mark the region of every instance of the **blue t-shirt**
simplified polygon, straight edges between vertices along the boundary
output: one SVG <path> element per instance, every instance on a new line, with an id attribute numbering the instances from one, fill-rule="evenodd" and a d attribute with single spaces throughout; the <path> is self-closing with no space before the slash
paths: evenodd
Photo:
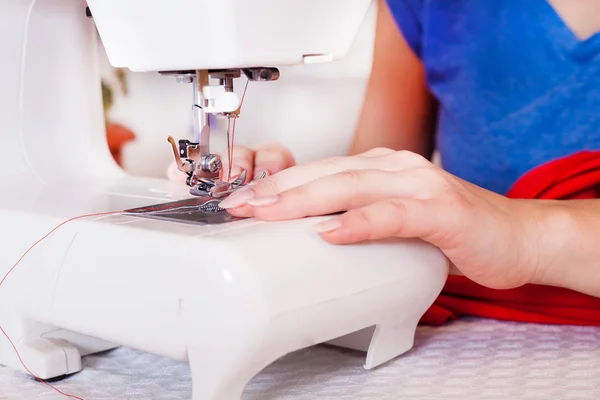
<path id="1" fill-rule="evenodd" d="M 444 169 L 468 181 L 504 195 L 520 176 L 536 166 L 579 151 L 600 149 L 600 33 L 584 41 L 578 39 L 546 0 L 387 0 L 390 8 L 404 36 L 425 67 L 429 88 L 440 104 L 436 140 Z"/>

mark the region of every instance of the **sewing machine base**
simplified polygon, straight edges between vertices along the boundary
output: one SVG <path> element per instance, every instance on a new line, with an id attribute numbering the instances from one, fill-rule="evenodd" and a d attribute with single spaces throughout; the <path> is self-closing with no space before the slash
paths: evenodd
<path id="1" fill-rule="evenodd" d="M 194 225 L 119 214 L 73 221 L 61 227 L 28 254 L 0 288 L 0 302 L 11 306 L 0 309 L 0 323 L 16 345 L 24 363 L 36 376 L 47 379 L 75 373 L 81 369 L 81 357 L 121 345 L 190 363 L 194 400 L 239 400 L 246 384 L 266 366 L 290 352 L 325 342 L 366 351 L 365 369 L 373 368 L 411 349 L 417 322 L 442 289 L 448 270 L 447 260 L 439 250 L 421 241 L 390 241 L 348 246 L 332 246 L 321 240 L 311 227 L 321 218 L 271 223 L 247 219 L 215 225 Z M 128 178 L 100 193 L 70 188 L 44 193 L 38 204 L 9 208 L 10 195 L 4 196 L 0 210 L 0 238 L 9 245 L 0 255 L 3 266 L 12 265 L 29 246 L 69 216 L 159 203 L 161 190 L 164 202 L 177 199 L 166 189 L 171 183 Z M 9 342 L 0 337 L 0 364 L 23 370 Z"/>

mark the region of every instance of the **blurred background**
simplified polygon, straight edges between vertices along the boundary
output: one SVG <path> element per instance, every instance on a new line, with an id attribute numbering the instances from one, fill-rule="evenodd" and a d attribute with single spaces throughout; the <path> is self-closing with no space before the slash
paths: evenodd
<path id="1" fill-rule="evenodd" d="M 267 140 L 277 140 L 291 149 L 298 162 L 347 153 L 362 104 L 363 96 L 371 66 L 376 14 L 376 4 L 370 11 L 347 57 L 332 63 L 280 68 L 281 76 L 277 82 L 251 82 L 236 127 L 236 144 L 255 145 Z M 190 84 L 176 83 L 174 78 L 152 73 L 136 73 L 111 67 L 99 40 L 108 145 L 115 159 L 126 171 L 134 175 L 165 178 L 168 165 L 172 162 L 171 151 L 166 136 L 191 139 L 192 107 L 192 88 Z M 214 151 L 221 152 L 226 148 L 226 123 L 219 123 L 211 140 Z M 234 90 L 242 95 L 245 79 L 238 79 Z"/>

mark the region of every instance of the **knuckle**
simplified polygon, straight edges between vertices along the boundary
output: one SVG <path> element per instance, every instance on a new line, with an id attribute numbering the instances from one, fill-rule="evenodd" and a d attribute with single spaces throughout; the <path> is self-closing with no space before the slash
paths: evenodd
<path id="1" fill-rule="evenodd" d="M 234 154 L 234 156 L 236 156 L 244 158 L 252 158 L 254 154 L 254 150 L 251 149 L 245 146 L 234 146 L 233 150 Z"/>
<path id="2" fill-rule="evenodd" d="M 390 231 L 397 235 L 402 235 L 403 231 L 404 223 L 407 219 L 407 213 L 408 213 L 406 205 L 399 199 L 391 199 L 387 201 L 390 212 L 390 218 L 392 226 Z"/>
<path id="3" fill-rule="evenodd" d="M 403 220 L 407 212 L 406 206 L 400 199 L 396 199 L 394 198 L 389 200 L 388 201 L 388 205 L 390 208 L 395 219 Z"/>
<path id="4" fill-rule="evenodd" d="M 457 191 L 450 191 L 446 197 L 446 201 L 450 209 L 452 209 L 454 213 L 459 215 L 460 217 L 464 217 L 468 213 L 474 208 L 474 205 L 464 196 L 459 192 Z"/>
<path id="5" fill-rule="evenodd" d="M 255 191 L 259 196 L 263 195 L 278 194 L 280 193 L 280 189 L 279 185 L 275 179 L 271 178 L 265 178 L 259 182 L 256 186 Z"/>
<path id="6" fill-rule="evenodd" d="M 255 159 L 255 163 L 260 166 L 264 166 L 273 172 L 275 172 L 295 165 L 295 160 L 290 150 L 276 142 L 272 144 L 266 145 L 262 145 L 256 148 Z"/>
<path id="7" fill-rule="evenodd" d="M 233 151 L 233 156 L 230 161 L 230 155 L 226 152 L 218 155 L 222 162 L 225 169 L 231 160 L 234 165 L 242 167 L 243 169 L 247 169 L 252 166 L 253 154 L 246 149 L 242 148 L 235 147 Z"/>
<path id="8" fill-rule="evenodd" d="M 415 185 L 415 189 L 416 199 L 425 200 L 439 197 L 449 190 L 449 185 L 447 181 L 439 172 L 432 168 L 428 167 L 419 167 L 407 172 Z"/>
<path id="9" fill-rule="evenodd" d="M 293 158 L 289 152 L 278 149 L 265 149 L 263 150 L 259 150 L 256 157 L 259 161 L 276 163 L 278 165 L 287 164 L 288 160 Z"/>
<path id="10" fill-rule="evenodd" d="M 351 187 L 355 187 L 360 184 L 360 183 L 362 179 L 362 175 L 361 171 L 355 170 L 348 170 L 342 172 L 338 174 L 344 184 Z"/>
<path id="11" fill-rule="evenodd" d="M 421 179 L 429 181 L 436 184 L 445 183 L 447 182 L 446 178 L 442 175 L 438 169 L 425 166 L 427 167 L 418 167 L 410 171 Z"/>
<path id="12" fill-rule="evenodd" d="M 285 194 L 286 200 L 288 201 L 292 200 L 292 201 L 296 202 L 300 201 L 303 205 L 309 204 L 313 204 L 312 202 L 319 199 L 318 193 L 312 185 L 300 185 L 289 189 Z M 303 208 L 299 205 L 297 205 L 298 208 Z"/>
<path id="13" fill-rule="evenodd" d="M 421 155 L 411 151 L 405 150 L 401 150 L 390 154 L 388 156 L 391 160 L 397 163 L 412 165 L 422 165 L 430 163 L 426 158 Z"/>
<path id="14" fill-rule="evenodd" d="M 361 156 L 366 157 L 373 157 L 384 156 L 392 154 L 396 152 L 397 151 L 388 148 L 382 147 L 377 147 L 361 154 Z"/>
<path id="15" fill-rule="evenodd" d="M 395 152 L 397 151 L 384 147 L 377 147 L 372 150 L 374 153 L 381 154 L 391 154 Z"/>
<path id="16" fill-rule="evenodd" d="M 280 193 L 279 186 L 275 180 L 267 178 L 268 179 L 264 179 L 260 182 L 259 186 L 261 193 L 271 193 L 276 194 Z"/>
<path id="17" fill-rule="evenodd" d="M 372 230 L 370 222 L 371 220 L 367 212 L 362 208 L 358 208 L 348 212 L 346 217 L 350 217 L 351 224 L 349 228 L 351 231 L 350 233 L 353 241 L 364 241 L 368 240 L 372 238 Z"/>

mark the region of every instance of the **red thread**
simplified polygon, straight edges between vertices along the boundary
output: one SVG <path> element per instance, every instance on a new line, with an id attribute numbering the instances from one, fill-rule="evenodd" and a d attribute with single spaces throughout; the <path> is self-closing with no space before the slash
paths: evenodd
<path id="1" fill-rule="evenodd" d="M 90 217 L 102 216 L 122 213 L 122 211 L 113 211 L 111 212 L 105 212 L 81 215 L 76 217 L 73 217 L 60 223 L 45 235 L 28 248 L 25 252 L 9 270 L 0 281 L 0 288 L 7 278 L 33 248 L 55 232 L 61 227 L 70 222 L 79 219 Z M 0 330 L 9 342 L 16 354 L 21 364 L 24 368 L 33 378 L 49 387 L 60 394 L 64 396 L 78 400 L 84 400 L 83 398 L 63 392 L 54 386 L 33 374 L 25 364 L 15 345 L 1 325 L 0 326 Z"/>
<path id="2" fill-rule="evenodd" d="M 231 145 L 229 157 L 229 160 L 233 160 L 235 133 L 235 129 L 237 118 L 234 118 L 233 123 L 231 139 Z M 248 88 L 249 80 L 247 80 L 242 97 L 240 104 L 240 111 L 241 113 L 241 108 L 243 104 L 247 89 Z"/>

